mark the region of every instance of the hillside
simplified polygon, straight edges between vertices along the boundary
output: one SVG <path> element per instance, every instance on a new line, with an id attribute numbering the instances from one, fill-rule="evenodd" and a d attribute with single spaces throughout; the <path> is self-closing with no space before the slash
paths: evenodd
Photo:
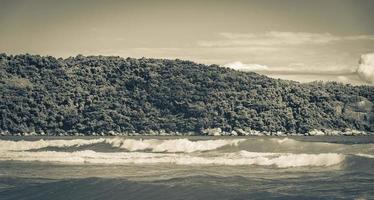
<path id="1" fill-rule="evenodd" d="M 136 132 L 141 133 L 164 130 L 171 133 L 179 132 L 184 133 L 191 132 L 202 134 L 207 128 L 220 128 L 227 132 L 240 129 L 247 130 L 251 129 L 271 132 L 304 133 L 314 129 L 333 129 L 337 130 L 354 129 L 365 131 L 374 131 L 374 88 L 369 86 L 354 86 L 335 83 L 322 83 L 318 82 L 306 84 L 269 78 L 252 72 L 241 72 L 215 65 L 209 66 L 181 60 L 145 59 L 97 56 L 84 57 L 80 55 L 66 59 L 33 55 L 22 55 L 10 56 L 0 53 L 0 131 L 7 134 L 30 132 L 45 133 L 50 135 L 82 133 L 86 135 L 111 132 L 122 133 Z"/>

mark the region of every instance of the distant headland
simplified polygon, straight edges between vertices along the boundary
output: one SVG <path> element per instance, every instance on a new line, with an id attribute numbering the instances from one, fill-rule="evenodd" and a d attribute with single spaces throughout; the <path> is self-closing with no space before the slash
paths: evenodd
<path id="1" fill-rule="evenodd" d="M 183 60 L 152 59 L 144 58 L 139 59 L 104 56 L 77 56 L 64 59 L 48 56 L 28 55 L 12 55 L 0 54 L 0 103 L 1 111 L 0 131 L 2 135 L 153 135 L 329 135 L 364 135 L 374 133 L 374 87 L 365 85 L 355 86 L 333 82 L 315 82 L 302 84 L 297 82 L 270 78 L 253 72 L 243 72 L 215 65 L 205 65 Z"/>

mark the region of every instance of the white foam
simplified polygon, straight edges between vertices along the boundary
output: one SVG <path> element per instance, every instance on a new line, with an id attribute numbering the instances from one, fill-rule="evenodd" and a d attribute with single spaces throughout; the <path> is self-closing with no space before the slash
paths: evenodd
<path id="1" fill-rule="evenodd" d="M 222 147 L 228 145 L 237 145 L 241 142 L 246 140 L 244 139 L 239 139 L 225 140 L 221 139 L 217 140 L 207 140 L 191 141 L 187 139 L 172 139 L 168 140 L 148 139 L 143 140 L 141 139 L 132 139 L 116 138 L 108 139 L 100 138 L 98 139 L 93 139 L 87 140 L 83 139 L 65 140 L 48 140 L 26 141 L 14 141 L 0 140 L 0 151 L 22 151 L 39 149 L 49 147 L 64 147 L 79 146 L 95 144 L 100 143 L 107 143 L 115 147 L 121 148 L 125 149 L 129 151 L 134 151 L 149 150 L 153 152 L 187 152 L 187 153 L 199 151 L 205 151 L 214 150 Z"/>
<path id="2" fill-rule="evenodd" d="M 191 141 L 187 139 L 176 139 L 164 140 L 150 139 L 144 140 L 126 139 L 116 138 L 112 139 L 106 141 L 113 145 L 112 146 L 126 149 L 130 151 L 150 150 L 153 152 L 184 152 L 189 153 L 199 151 L 205 151 L 214 150 L 222 147 L 228 145 L 232 145 L 237 146 L 241 142 L 245 141 L 245 139 L 234 139 L 230 140 L 226 139 L 226 140 L 221 139 L 217 140 L 207 140 Z"/>
<path id="3" fill-rule="evenodd" d="M 242 151 L 230 153 L 217 152 L 213 150 L 229 145 L 237 145 L 245 139 L 227 139 L 207 140 L 191 141 L 187 139 L 171 139 L 167 140 L 148 139 L 142 140 L 119 138 L 98 138 L 100 139 L 51 140 L 25 141 L 12 141 L 0 140 L 0 160 L 54 162 L 64 164 L 82 164 L 86 163 L 99 164 L 159 164 L 164 163 L 182 165 L 227 165 L 231 166 L 240 165 L 251 165 L 276 166 L 281 168 L 292 167 L 315 166 L 329 166 L 338 164 L 344 160 L 345 156 L 337 153 L 304 154 L 282 153 L 270 153 Z M 54 151 L 38 151 L 34 152 L 29 150 L 41 149 L 47 147 L 69 147 L 96 144 L 98 143 L 107 143 L 114 147 L 127 149 L 130 152 L 114 152 L 110 153 L 96 152 L 91 150 L 70 152 Z M 280 143 L 292 143 L 297 141 L 290 139 L 282 139 Z M 137 151 L 149 150 L 152 152 L 139 152 Z M 209 153 L 192 153 L 195 152 L 203 152 L 210 151 Z M 366 154 L 358 155 L 361 156 L 373 156 Z"/>
<path id="4" fill-rule="evenodd" d="M 84 139 L 64 140 L 43 140 L 43 139 L 35 141 L 18 141 L 0 140 L 0 151 L 23 151 L 28 150 L 39 149 L 49 147 L 63 147 L 80 146 L 94 144 L 101 143 L 105 141 L 103 137 L 98 139 L 94 139 L 88 140 Z"/>
<path id="5" fill-rule="evenodd" d="M 316 166 L 330 166 L 338 164 L 344 160 L 344 155 L 331 153 L 321 154 L 302 154 L 280 153 L 263 153 L 242 151 L 234 153 L 222 153 L 213 155 L 205 156 L 202 154 L 196 155 L 184 153 L 180 154 L 172 153 L 157 153 L 135 152 L 126 152 L 102 153 L 89 150 L 84 151 L 68 152 L 44 151 L 35 152 L 21 151 L 14 151 L 0 152 L 0 160 L 30 161 L 53 162 L 64 164 L 82 164 L 86 163 L 97 164 L 115 164 L 119 165 L 128 164 L 160 164 L 164 163 L 182 165 L 226 165 L 230 166 L 243 165 L 251 165 L 274 166 L 281 168 L 293 167 Z"/>

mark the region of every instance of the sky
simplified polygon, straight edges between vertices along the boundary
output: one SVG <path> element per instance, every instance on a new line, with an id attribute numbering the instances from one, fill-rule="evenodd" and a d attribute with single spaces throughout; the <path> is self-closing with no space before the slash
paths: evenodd
<path id="1" fill-rule="evenodd" d="M 373 54 L 374 50 L 374 0 L 186 0 L 182 1 L 174 0 L 16 0 L 0 0 L 0 51 L 9 54 L 20 54 L 24 53 L 67 57 L 79 54 L 88 55 L 114 55 L 124 57 L 180 58 L 206 64 L 216 64 L 244 71 L 254 71 L 277 78 L 289 79 L 304 82 L 319 80 L 358 84 L 374 84 Z"/>

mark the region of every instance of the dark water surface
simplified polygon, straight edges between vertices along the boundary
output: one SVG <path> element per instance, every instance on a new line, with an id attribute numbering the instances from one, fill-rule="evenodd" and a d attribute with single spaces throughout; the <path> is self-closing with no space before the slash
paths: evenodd
<path id="1" fill-rule="evenodd" d="M 0 200 L 13 199 L 133 199 L 374 199 L 374 136 L 353 137 L 325 137 L 152 137 L 79 137 L 0 137 Z"/>

